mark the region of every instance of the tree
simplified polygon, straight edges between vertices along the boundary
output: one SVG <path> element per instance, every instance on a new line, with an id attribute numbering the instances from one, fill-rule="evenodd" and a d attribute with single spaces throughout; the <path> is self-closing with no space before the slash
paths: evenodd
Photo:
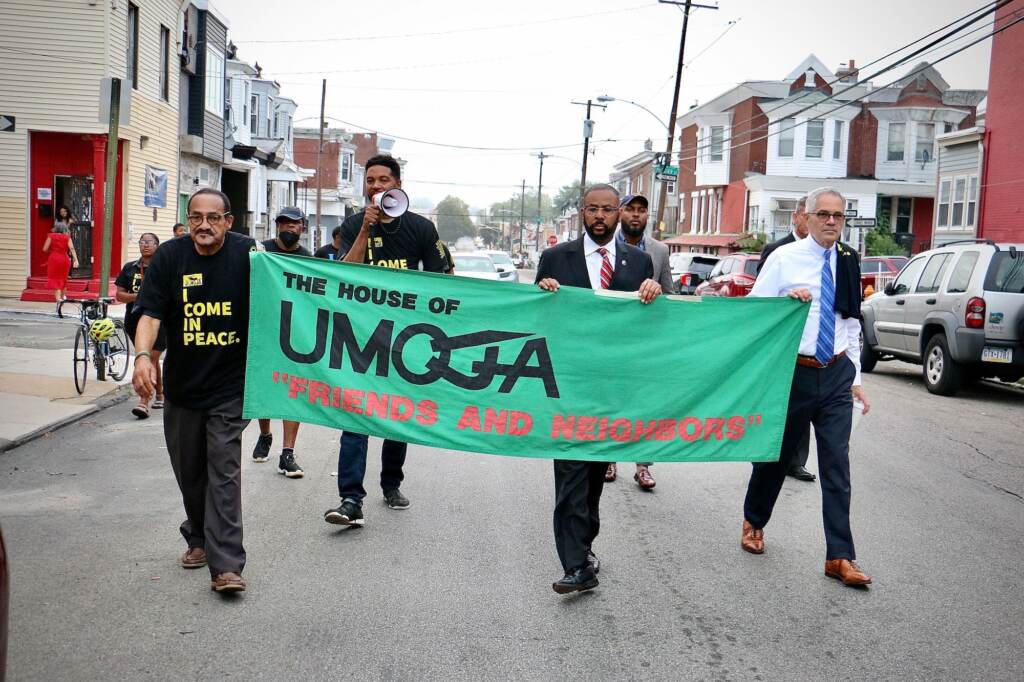
<path id="1" fill-rule="evenodd" d="M 553 201 L 553 205 L 557 215 L 561 215 L 570 210 L 579 208 L 580 194 L 580 181 L 577 180 L 572 183 L 561 188 Z"/>
<path id="2" fill-rule="evenodd" d="M 866 256 L 873 256 L 900 255 L 905 255 L 906 251 L 892 236 L 888 231 L 882 228 L 877 228 L 870 231 L 865 237 Z"/>
<path id="3" fill-rule="evenodd" d="M 507 199 L 492 204 L 490 208 L 492 219 L 502 217 L 518 224 L 520 217 L 519 210 L 523 208 L 524 220 L 527 225 L 536 224 L 537 214 L 537 192 L 527 191 L 525 195 L 525 200 L 521 202 L 521 195 L 517 193 Z M 541 215 L 543 221 L 549 221 L 561 213 L 556 211 L 549 195 L 543 194 L 541 198 Z"/>
<path id="4" fill-rule="evenodd" d="M 445 242 L 454 243 L 459 237 L 474 237 L 477 229 L 470 218 L 468 205 L 460 199 L 449 195 L 438 204 L 436 208 L 438 234 Z"/>

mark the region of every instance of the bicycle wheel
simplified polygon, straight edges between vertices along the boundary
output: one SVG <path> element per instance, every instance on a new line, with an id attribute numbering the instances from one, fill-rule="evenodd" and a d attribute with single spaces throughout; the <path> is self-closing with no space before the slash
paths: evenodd
<path id="1" fill-rule="evenodd" d="M 106 357 L 107 365 L 107 371 L 110 377 L 116 381 L 122 380 L 127 372 L 130 351 L 130 347 L 127 333 L 121 320 L 114 320 L 115 328 L 114 335 L 107 341 L 108 353 Z"/>
<path id="2" fill-rule="evenodd" d="M 81 325 L 76 333 L 73 360 L 73 372 L 76 389 L 79 394 L 84 393 L 87 378 L 89 362 L 89 342 L 85 327 Z"/>
<path id="3" fill-rule="evenodd" d="M 106 357 L 108 352 L 109 344 L 106 340 L 102 342 L 94 342 L 94 348 L 93 359 L 96 372 L 96 378 L 100 381 L 106 381 Z"/>

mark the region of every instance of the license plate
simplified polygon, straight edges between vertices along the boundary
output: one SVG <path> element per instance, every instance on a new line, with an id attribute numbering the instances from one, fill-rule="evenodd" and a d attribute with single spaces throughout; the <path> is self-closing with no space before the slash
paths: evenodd
<path id="1" fill-rule="evenodd" d="M 984 347 L 981 358 L 982 362 L 1007 363 L 1012 363 L 1012 348 Z"/>

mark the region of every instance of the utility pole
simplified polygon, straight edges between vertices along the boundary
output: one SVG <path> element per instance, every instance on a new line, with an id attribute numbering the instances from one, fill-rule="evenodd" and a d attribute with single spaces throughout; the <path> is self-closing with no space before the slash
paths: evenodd
<path id="1" fill-rule="evenodd" d="M 322 184 L 322 167 L 321 162 L 323 149 L 325 97 L 326 91 L 326 79 L 322 79 L 322 87 L 321 102 L 319 124 L 319 137 L 317 157 L 316 176 L 317 180 L 316 187 L 316 212 L 315 225 L 314 248 L 319 248 L 322 237 L 321 232 L 321 206 Z"/>
<path id="2" fill-rule="evenodd" d="M 579 202 L 581 206 L 586 190 L 586 184 L 587 168 L 589 152 L 589 140 L 593 134 L 594 121 L 591 118 L 591 109 L 593 105 L 605 109 L 607 105 L 601 104 L 594 105 L 592 99 L 588 99 L 585 103 L 573 101 L 572 103 L 577 105 L 586 106 L 586 117 L 584 121 L 584 140 L 581 181 L 580 186 L 580 198 Z"/>
<path id="3" fill-rule="evenodd" d="M 525 253 L 524 235 L 525 213 L 524 206 L 525 208 L 525 178 L 522 182 L 522 189 L 520 197 L 521 199 L 520 221 L 519 225 L 520 231 L 520 238 L 519 242 L 520 246 L 520 252 Z"/>
<path id="4" fill-rule="evenodd" d="M 664 161 L 664 165 L 671 165 L 676 121 L 681 82 L 681 75 L 684 64 L 684 56 L 689 14 L 692 8 L 718 9 L 718 6 L 695 4 L 690 0 L 683 2 L 676 0 L 657 0 L 662 4 L 671 4 L 683 7 L 683 18 L 675 81 L 675 86 L 669 120 L 669 130 Z M 660 239 L 663 232 L 663 218 L 666 201 L 666 193 L 662 187 L 660 190 L 657 205 L 655 228 L 655 237 Z M 655 182 L 664 182 L 656 179 Z M 657 172 L 657 167 L 655 167 L 655 175 Z"/>
<path id="5" fill-rule="evenodd" d="M 536 250 L 539 256 L 541 249 L 541 226 L 542 218 L 541 213 L 542 199 L 543 163 L 545 158 L 549 156 L 542 151 L 537 155 L 540 160 L 540 164 L 538 188 L 537 207 L 536 244 Z"/>
<path id="6" fill-rule="evenodd" d="M 120 116 L 121 86 L 122 81 L 118 78 L 111 78 L 109 125 L 107 138 L 102 241 L 100 260 L 100 276 L 98 288 L 98 298 L 108 297 L 115 194 L 118 152 L 118 143 Z"/>

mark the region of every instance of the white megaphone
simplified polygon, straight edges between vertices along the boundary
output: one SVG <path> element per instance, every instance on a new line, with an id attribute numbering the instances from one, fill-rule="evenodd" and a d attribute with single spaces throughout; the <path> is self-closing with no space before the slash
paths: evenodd
<path id="1" fill-rule="evenodd" d="M 392 218 L 396 218 L 401 216 L 409 209 L 409 199 L 406 193 L 400 188 L 394 188 L 389 190 L 375 194 L 372 198 L 373 204 L 380 208 L 384 214 Z"/>

